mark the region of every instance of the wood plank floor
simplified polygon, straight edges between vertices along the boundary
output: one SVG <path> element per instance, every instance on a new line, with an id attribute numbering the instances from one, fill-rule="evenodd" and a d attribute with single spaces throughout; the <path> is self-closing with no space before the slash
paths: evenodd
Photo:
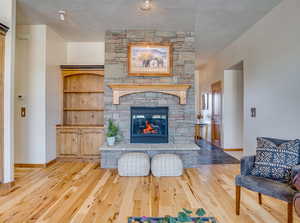
<path id="1" fill-rule="evenodd" d="M 58 162 L 45 169 L 36 169 L 16 168 L 16 184 L 12 191 L 6 195 L 0 197 L 0 222 L 73 222 L 126 223 L 127 216 L 162 216 L 167 214 L 174 215 L 183 207 L 194 210 L 200 207 L 204 208 L 210 216 L 215 216 L 220 223 L 276 223 L 287 222 L 286 213 L 286 203 L 263 196 L 263 206 L 258 205 L 257 194 L 246 190 L 242 190 L 241 216 L 237 217 L 235 213 L 235 199 L 234 176 L 239 173 L 239 165 L 207 165 L 197 169 L 187 169 L 182 177 L 165 178 L 145 177 L 119 177 L 115 171 L 100 169 L 96 163 Z M 300 222 L 298 218 L 294 216 L 294 222 Z"/>

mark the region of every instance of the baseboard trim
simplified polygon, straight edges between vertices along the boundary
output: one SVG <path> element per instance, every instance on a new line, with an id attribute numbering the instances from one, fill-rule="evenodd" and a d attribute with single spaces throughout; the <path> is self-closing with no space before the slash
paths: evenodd
<path id="1" fill-rule="evenodd" d="M 38 164 L 22 163 L 15 163 L 14 166 L 20 168 L 44 168 L 48 167 L 53 164 L 57 161 L 57 159 L 53 159 L 55 160 L 52 160 L 45 164 Z"/>
<path id="2" fill-rule="evenodd" d="M 84 157 L 74 156 L 61 156 L 57 157 L 57 160 L 61 162 L 100 162 L 100 155 L 96 156 L 88 156 Z"/>
<path id="3" fill-rule="evenodd" d="M 227 151 L 243 151 L 243 148 L 225 148 L 222 150 Z"/>
<path id="4" fill-rule="evenodd" d="M 47 165 L 45 164 L 31 164 L 27 163 L 29 164 L 25 163 L 15 163 L 14 166 L 20 168 L 43 168 Z"/>
<path id="5" fill-rule="evenodd" d="M 12 181 L 12 182 L 0 184 L 0 196 L 5 195 L 11 191 L 11 190 L 14 186 L 15 185 L 15 181 Z"/>
<path id="6" fill-rule="evenodd" d="M 46 167 L 48 167 L 52 165 L 57 162 L 57 158 L 56 158 L 52 160 L 47 163 L 46 162 Z"/>

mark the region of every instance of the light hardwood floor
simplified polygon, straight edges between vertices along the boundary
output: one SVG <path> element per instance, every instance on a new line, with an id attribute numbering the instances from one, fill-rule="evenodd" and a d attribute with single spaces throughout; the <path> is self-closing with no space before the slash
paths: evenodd
<path id="1" fill-rule="evenodd" d="M 215 216 L 220 223 L 272 223 L 287 222 L 286 213 L 286 203 L 263 196 L 263 206 L 258 205 L 256 193 L 242 190 L 241 216 L 237 217 L 235 213 L 235 197 L 234 176 L 239 173 L 239 165 L 206 165 L 196 169 L 187 169 L 182 177 L 163 178 L 147 177 L 119 177 L 115 171 L 100 169 L 96 163 L 57 162 L 45 169 L 36 169 L 16 168 L 16 185 L 10 193 L 0 198 L 0 222 L 75 222 L 126 223 L 127 216 L 160 216 L 168 214 L 174 215 L 183 207 L 194 210 L 200 207 L 204 208 L 210 216 Z M 300 222 L 298 218 L 294 217 L 295 222 Z"/>

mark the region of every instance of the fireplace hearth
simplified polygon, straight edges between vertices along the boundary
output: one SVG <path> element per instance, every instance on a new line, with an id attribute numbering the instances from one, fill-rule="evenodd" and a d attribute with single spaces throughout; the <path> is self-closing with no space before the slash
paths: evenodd
<path id="1" fill-rule="evenodd" d="M 130 141 L 132 143 L 168 143 L 168 107 L 131 107 L 131 118 Z"/>

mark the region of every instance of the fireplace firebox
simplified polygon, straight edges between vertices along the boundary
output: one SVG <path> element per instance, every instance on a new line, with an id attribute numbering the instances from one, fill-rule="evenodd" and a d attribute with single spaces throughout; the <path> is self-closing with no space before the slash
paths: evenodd
<path id="1" fill-rule="evenodd" d="M 168 107 L 131 107 L 131 122 L 130 143 L 168 143 Z"/>

